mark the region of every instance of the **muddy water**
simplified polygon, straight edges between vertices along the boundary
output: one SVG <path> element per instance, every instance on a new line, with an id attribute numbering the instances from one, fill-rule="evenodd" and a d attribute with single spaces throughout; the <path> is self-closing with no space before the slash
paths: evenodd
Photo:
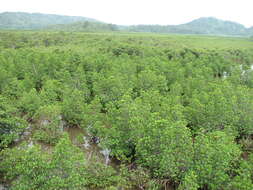
<path id="1" fill-rule="evenodd" d="M 110 154 L 110 150 L 106 149 L 102 149 L 100 148 L 98 143 L 94 143 L 94 139 L 85 132 L 85 130 L 78 128 L 68 127 L 64 127 L 64 132 L 68 132 L 71 141 L 74 145 L 78 146 L 83 152 L 87 160 L 87 162 L 92 162 L 90 163 L 98 162 L 106 164 L 104 165 L 109 165 L 111 166 L 118 171 L 119 171 L 119 163 L 115 160 L 111 160 L 109 154 Z M 50 153 L 54 150 L 54 146 L 36 141 L 35 142 L 32 138 L 32 132 L 33 134 L 32 126 L 31 126 L 25 131 L 25 135 L 24 135 L 17 141 L 11 146 L 14 147 L 22 146 L 23 143 L 26 143 L 26 146 L 30 147 L 36 144 L 40 145 L 41 146 L 43 151 Z M 169 184 L 168 183 L 164 189 L 169 190 L 174 190 L 174 188 Z"/>
<path id="2" fill-rule="evenodd" d="M 94 143 L 94 139 L 85 132 L 85 130 L 75 127 L 66 127 L 65 126 L 64 131 L 68 133 L 71 140 L 73 144 L 77 146 L 83 151 L 87 161 L 98 161 L 107 165 L 111 165 L 115 167 L 115 164 L 111 162 L 109 154 L 110 154 L 110 150 L 106 149 L 104 150 L 99 147 L 97 143 Z M 13 143 L 11 147 L 18 147 L 24 145 L 22 144 L 26 144 L 26 146 L 31 147 L 35 145 L 35 144 L 40 145 L 43 151 L 50 153 L 53 151 L 54 147 L 52 145 L 33 140 L 32 137 L 33 131 L 33 127 L 29 126 L 25 131 L 22 136 Z"/>
<path id="3" fill-rule="evenodd" d="M 92 139 L 84 130 L 79 128 L 75 128 L 71 127 L 72 128 L 66 128 L 65 131 L 68 132 L 70 138 L 73 144 L 74 144 L 80 148 L 85 154 L 88 161 L 94 160 L 99 161 L 103 163 L 108 164 L 110 163 L 109 157 L 107 155 L 103 154 L 104 152 L 105 151 L 100 148 L 99 148 L 98 144 L 94 143 Z"/>
<path id="4" fill-rule="evenodd" d="M 35 145 L 40 145 L 40 146 L 42 149 L 42 151 L 50 153 L 53 151 L 53 146 L 49 144 L 48 144 L 33 140 L 32 138 L 33 130 L 31 125 L 29 125 L 29 126 L 24 132 L 19 139 L 16 139 L 14 143 L 9 147 L 13 148 L 16 147 L 20 147 L 24 145 L 24 143 L 27 147 L 31 147 Z"/>

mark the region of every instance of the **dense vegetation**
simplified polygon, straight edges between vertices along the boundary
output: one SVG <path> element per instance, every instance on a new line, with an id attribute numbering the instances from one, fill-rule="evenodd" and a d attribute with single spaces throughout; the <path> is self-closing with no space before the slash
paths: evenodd
<path id="1" fill-rule="evenodd" d="M 119 31 L 118 27 L 117 25 L 109 24 L 98 22 L 92 22 L 87 21 L 83 22 L 77 22 L 70 24 L 65 24 L 53 25 L 46 28 L 46 30 L 61 31 L 66 31 L 85 32 L 95 32 L 93 31 L 100 32 L 106 32 Z"/>
<path id="2" fill-rule="evenodd" d="M 4 13 L 0 13 L 0 29 L 24 29 L 29 30 L 33 29 L 48 30 L 67 31 L 84 32 L 106 32 L 110 31 L 137 32 L 167 33 L 178 34 L 196 34 L 238 36 L 249 36 L 253 35 L 253 30 L 235 22 L 221 20 L 211 17 L 205 17 L 194 20 L 188 23 L 176 25 L 140 25 L 126 26 L 110 24 L 97 21 L 97 20 L 84 17 L 79 17 L 56 15 L 35 13 L 31 14 L 27 13 L 15 13 L 8 12 Z"/>
<path id="3" fill-rule="evenodd" d="M 251 190 L 253 186 L 253 72 L 251 67 L 253 63 L 253 42 L 248 39 L 234 38 L 164 35 L 114 34 L 96 34 L 53 32 L 0 32 L 0 41 L 0 182 L 13 190 L 102 189 L 114 190 L 119 189 L 143 189 L 216 190 L 224 189 L 231 190 Z M 83 146 L 85 139 L 94 147 L 110 153 L 111 165 L 92 156 Z M 84 132 L 73 138 L 68 131 L 72 129 L 79 129 Z"/>

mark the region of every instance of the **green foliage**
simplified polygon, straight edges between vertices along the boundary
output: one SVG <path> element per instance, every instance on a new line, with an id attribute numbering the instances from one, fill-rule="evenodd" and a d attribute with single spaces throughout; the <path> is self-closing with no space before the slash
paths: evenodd
<path id="1" fill-rule="evenodd" d="M 138 73 L 137 87 L 139 90 L 140 91 L 154 90 L 158 90 L 162 92 L 168 91 L 167 90 L 166 78 L 165 77 L 160 75 L 160 76 L 149 70 L 145 70 Z"/>
<path id="2" fill-rule="evenodd" d="M 198 177 L 195 173 L 194 171 L 188 171 L 186 175 L 185 174 L 184 178 L 179 186 L 179 188 L 177 189 L 182 190 L 198 190 L 199 187 L 198 182 Z"/>
<path id="3" fill-rule="evenodd" d="M 103 23 L 99 22 L 95 22 L 85 21 L 86 22 L 78 21 L 80 22 L 76 22 L 69 24 L 61 24 L 53 25 L 45 27 L 46 30 L 61 31 L 66 31 L 85 32 L 108 32 L 117 31 L 119 30 L 117 25 Z"/>
<path id="4" fill-rule="evenodd" d="M 186 127 L 179 123 L 174 123 L 164 120 L 158 121 L 151 122 L 147 128 L 149 129 L 138 142 L 136 148 L 137 156 L 140 160 L 139 161 L 142 165 L 148 167 L 153 173 L 156 177 L 167 178 L 172 178 L 176 181 L 181 180 L 185 173 L 190 168 L 192 163 L 193 149 L 191 136 L 190 131 Z"/>
<path id="5" fill-rule="evenodd" d="M 55 105 L 49 105 L 51 106 L 46 106 L 40 107 L 40 108 L 36 113 L 34 117 L 34 119 L 36 122 L 36 129 L 34 132 L 33 137 L 37 140 L 42 141 L 46 143 L 55 144 L 62 135 L 63 131 L 63 123 L 61 113 L 61 109 L 59 106 Z"/>
<path id="6" fill-rule="evenodd" d="M 41 149 L 37 146 L 30 148 L 23 147 L 22 149 L 14 148 L 16 149 L 8 149 L 3 152 L 3 159 L 1 169 L 2 171 L 6 172 L 7 179 L 14 179 L 12 186 L 13 189 L 25 190 L 26 189 L 36 190 L 55 189 L 83 189 L 86 184 L 86 174 L 85 165 L 86 165 L 83 154 L 75 147 L 71 143 L 67 136 L 64 136 L 58 143 L 53 151 L 52 155 L 41 153 Z"/>
<path id="7" fill-rule="evenodd" d="M 42 103 L 40 96 L 38 94 L 35 89 L 31 89 L 30 92 L 24 92 L 21 98 L 20 99 L 18 106 L 19 110 L 23 113 L 27 114 L 28 119 L 29 118 L 32 118 L 36 112 L 40 107 Z"/>
<path id="8" fill-rule="evenodd" d="M 117 186 L 118 183 L 121 179 L 119 175 L 117 175 L 117 173 L 113 168 L 109 166 L 105 166 L 104 164 L 100 163 L 90 163 L 88 167 L 87 168 L 87 186 L 91 187 L 92 188 L 104 188 L 108 187 Z"/>
<path id="9" fill-rule="evenodd" d="M 9 80 L 8 86 L 5 86 L 5 88 L 3 88 L 3 95 L 8 96 L 13 99 L 18 98 L 20 98 L 21 97 L 24 90 L 24 86 L 23 86 L 22 82 L 21 82 L 15 78 Z"/>
<path id="10" fill-rule="evenodd" d="M 20 148 L 6 149 L 1 154 L 2 160 L 2 164 L 0 167 L 0 172 L 5 172 L 5 180 L 12 180 L 12 189 L 16 190 L 17 189 L 23 190 L 27 189 L 52 190 L 68 189 L 79 190 L 95 188 L 100 189 L 122 187 L 128 187 L 130 178 L 129 174 L 135 181 L 138 174 L 125 173 L 121 172 L 119 176 L 112 167 L 99 163 L 87 163 L 84 156 L 83 152 L 72 144 L 67 134 L 64 134 L 54 148 L 53 152 L 50 154 L 42 151 L 41 147 L 37 146 L 28 147 L 24 143 Z"/>
<path id="11" fill-rule="evenodd" d="M 252 189 L 252 155 L 253 116 L 253 102 L 251 65 L 253 61 L 252 44 L 248 39 L 219 37 L 136 34 L 102 34 L 55 32 L 6 32 L 0 32 L 0 162 L 0 181 L 11 184 L 12 189 L 138 189 L 187 189 L 191 190 L 204 189 Z M 109 149 L 111 162 L 109 165 L 104 165 L 101 149 Z M 21 145 L 22 141 L 30 141 L 34 144 Z M 70 139 L 64 135 L 64 130 L 69 133 Z M 73 144 L 77 145 L 81 150 L 77 149 Z M 87 152 L 87 161 L 84 157 Z"/>
<path id="12" fill-rule="evenodd" d="M 67 89 L 63 98 L 62 107 L 63 116 L 66 121 L 71 125 L 80 125 L 85 118 L 85 114 L 84 116 L 86 104 L 85 103 L 85 98 L 81 91 L 76 90 L 72 91 L 67 91 Z"/>
<path id="13" fill-rule="evenodd" d="M 231 174 L 233 165 L 238 160 L 241 153 L 239 146 L 235 143 L 233 138 L 225 133 L 220 131 L 209 133 L 205 135 L 202 134 L 196 137 L 194 145 L 195 154 L 194 165 L 193 167 L 196 175 L 198 176 L 198 183 L 200 186 L 207 185 L 211 189 L 222 189 L 229 181 L 229 175 Z"/>
<path id="14" fill-rule="evenodd" d="M 112 75 L 108 76 L 109 77 L 99 75 L 95 75 L 95 80 L 93 90 L 94 90 L 94 94 L 100 98 L 103 104 L 110 103 L 108 102 L 118 101 L 124 93 L 126 93 L 129 89 L 128 85 L 127 84 L 122 77 L 123 76 L 116 76 Z"/>
<path id="15" fill-rule="evenodd" d="M 247 160 L 242 160 L 239 167 L 236 171 L 236 173 L 237 175 L 233 177 L 227 188 L 228 189 L 236 190 L 235 189 L 249 190 L 253 188 L 252 177 L 253 177 L 252 168 L 252 155 L 250 155 L 250 159 L 246 161 Z"/>
<path id="16" fill-rule="evenodd" d="M 208 85 L 208 88 L 204 87 L 204 89 L 200 91 L 200 89 L 194 91 L 192 97 L 191 101 L 189 105 L 186 109 L 186 115 L 190 124 L 191 124 L 193 129 L 197 131 L 200 129 L 207 131 L 221 130 L 225 130 L 234 131 L 240 135 L 248 135 L 252 134 L 252 128 L 251 126 L 252 120 L 250 116 L 253 112 L 252 107 L 252 101 L 251 94 L 250 90 L 242 86 L 237 87 L 225 81 L 226 82 L 212 83 Z"/>
<path id="17" fill-rule="evenodd" d="M 62 100 L 62 90 L 63 90 L 61 85 L 59 81 L 55 80 L 47 80 L 43 86 L 43 87 L 40 94 L 42 101 L 44 101 L 45 104 L 51 104 L 55 102 L 55 101 L 59 101 Z"/>
<path id="18" fill-rule="evenodd" d="M 0 149 L 8 145 L 13 142 L 13 140 L 17 139 L 23 131 L 27 124 L 22 118 L 18 116 L 17 111 L 14 106 L 8 100 L 8 99 L 0 95 Z"/>

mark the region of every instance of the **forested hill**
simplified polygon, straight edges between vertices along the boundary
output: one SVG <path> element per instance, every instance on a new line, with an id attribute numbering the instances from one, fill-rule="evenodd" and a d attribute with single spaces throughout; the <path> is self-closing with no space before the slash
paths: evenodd
<path id="1" fill-rule="evenodd" d="M 186 28 L 195 32 L 197 32 L 205 34 L 214 34 L 237 35 L 242 35 L 247 33 L 247 28 L 246 28 L 241 24 L 235 22 L 227 21 L 220 20 L 212 17 L 207 17 L 205 18 L 200 18 L 193 21 L 189 23 L 181 25 L 179 25 L 179 27 L 184 28 Z"/>
<path id="2" fill-rule="evenodd" d="M 194 31 L 197 31 L 202 33 L 213 34 L 226 34 L 239 35 L 247 32 L 247 29 L 241 24 L 235 22 L 227 21 L 220 20 L 212 17 L 208 17 L 204 18 L 200 18 L 195 20 L 191 22 L 186 24 L 180 25 L 180 27 L 185 27 L 190 29 Z"/>
<path id="3" fill-rule="evenodd" d="M 36 29 L 52 30 L 69 31 L 97 32 L 110 31 L 116 31 L 139 32 L 168 33 L 183 34 L 196 34 L 219 35 L 248 36 L 253 36 L 253 28 L 248 28 L 236 22 L 226 21 L 211 17 L 205 17 L 194 20 L 188 23 L 177 25 L 139 25 L 125 26 L 115 25 L 97 21 L 97 20 L 85 17 L 69 16 L 47 14 L 33 13 L 9 12 L 0 13 L 0 29 L 29 29 L 27 30 Z"/>
<path id="4" fill-rule="evenodd" d="M 0 13 L 0 29 L 38 29 L 50 26 L 50 25 L 63 24 L 68 24 L 76 22 L 85 21 L 97 21 L 97 20 L 85 17 L 73 16 L 68 16 L 49 14 L 34 13 L 14 12 L 3 12 L 5 13 Z"/>
<path id="5" fill-rule="evenodd" d="M 130 31 L 139 32 L 148 32 L 167 33 L 171 33 L 190 34 L 200 34 L 221 35 L 235 35 L 242 36 L 249 35 L 253 34 L 253 29 L 249 27 L 249 29 L 238 23 L 229 21 L 225 21 L 212 17 L 203 17 L 198 19 L 197 19 L 185 24 L 177 25 L 168 25 L 164 26 L 160 25 L 142 25 L 130 26 L 128 30 Z"/>
<path id="6" fill-rule="evenodd" d="M 248 29 L 248 33 L 252 36 L 250 37 L 253 37 L 253 27 L 252 27 Z"/>

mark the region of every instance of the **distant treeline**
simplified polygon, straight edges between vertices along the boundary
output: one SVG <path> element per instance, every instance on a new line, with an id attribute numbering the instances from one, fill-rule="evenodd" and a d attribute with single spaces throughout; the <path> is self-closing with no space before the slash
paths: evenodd
<path id="1" fill-rule="evenodd" d="M 56 15 L 33 13 L 35 14 L 23 13 L 10 13 L 6 12 L 0 14 L 0 29 L 12 29 L 35 30 L 46 30 L 67 31 L 90 32 L 122 31 L 129 32 L 141 32 L 164 33 L 187 34 L 196 34 L 219 35 L 248 36 L 253 35 L 253 27 L 247 28 L 242 25 L 235 22 L 221 20 L 211 17 L 200 18 L 188 23 L 179 25 L 140 25 L 124 26 L 106 23 L 98 21 L 94 19 L 83 17 L 79 17 Z"/>

